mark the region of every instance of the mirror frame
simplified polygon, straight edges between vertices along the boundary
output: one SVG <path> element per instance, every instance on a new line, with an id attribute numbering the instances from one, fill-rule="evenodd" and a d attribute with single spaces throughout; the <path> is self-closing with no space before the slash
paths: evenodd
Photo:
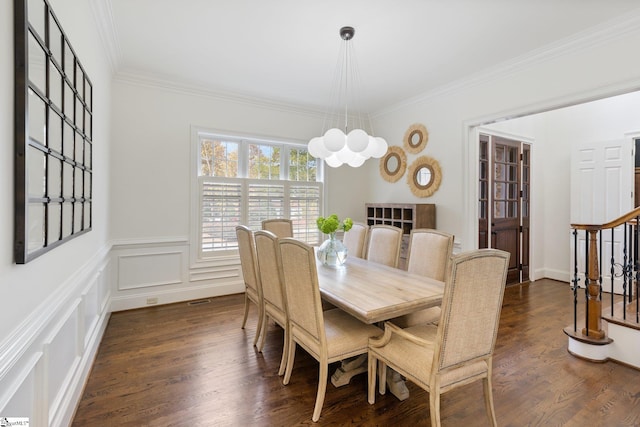
<path id="1" fill-rule="evenodd" d="M 398 181 L 404 174 L 406 169 L 407 163 L 406 155 L 404 151 L 401 147 L 397 146 L 390 146 L 387 151 L 387 152 L 380 160 L 379 168 L 381 176 L 387 181 L 392 183 Z M 398 159 L 398 167 L 395 172 L 390 171 L 387 165 L 387 163 L 390 159 L 394 157 Z"/>
<path id="2" fill-rule="evenodd" d="M 410 165 L 407 180 L 409 186 L 413 194 L 422 198 L 432 196 L 438 189 L 442 180 L 442 174 L 440 166 L 437 160 L 428 156 L 421 156 Z M 417 179 L 417 172 L 424 167 L 428 168 L 431 172 L 431 181 L 426 185 L 420 185 Z"/>
<path id="3" fill-rule="evenodd" d="M 426 127 L 424 125 L 416 123 L 410 126 L 405 133 L 403 140 L 404 142 L 404 147 L 409 153 L 413 154 L 417 154 L 423 150 L 426 146 L 429 138 L 429 134 Z M 413 142 L 413 138 L 415 135 L 419 135 L 419 141 L 414 144 Z"/>
<path id="4" fill-rule="evenodd" d="M 24 264 L 73 238 L 90 231 L 92 227 L 93 139 L 93 87 L 70 42 L 47 0 L 14 0 L 14 71 L 15 75 L 14 110 L 14 259 L 17 264 Z M 30 123 L 30 107 L 34 117 L 40 117 L 41 123 Z M 43 78 L 36 78 L 40 67 Z M 29 48 L 36 50 L 30 56 Z M 31 80 L 29 72 L 31 65 L 32 69 Z"/>

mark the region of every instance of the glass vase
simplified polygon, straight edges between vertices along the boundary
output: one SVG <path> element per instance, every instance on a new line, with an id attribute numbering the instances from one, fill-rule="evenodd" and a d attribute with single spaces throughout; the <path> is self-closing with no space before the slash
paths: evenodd
<path id="1" fill-rule="evenodd" d="M 347 249 L 342 242 L 336 238 L 335 233 L 329 233 L 329 239 L 325 240 L 320 246 L 317 251 L 317 257 L 323 265 L 331 267 L 340 267 L 346 262 L 347 256 Z"/>

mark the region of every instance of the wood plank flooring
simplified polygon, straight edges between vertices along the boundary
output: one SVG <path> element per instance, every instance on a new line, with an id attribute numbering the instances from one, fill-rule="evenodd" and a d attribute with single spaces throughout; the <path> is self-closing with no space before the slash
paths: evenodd
<path id="1" fill-rule="evenodd" d="M 113 313 L 110 320 L 73 422 L 74 426 L 279 426 L 314 425 L 311 418 L 317 388 L 318 366 L 316 361 L 298 348 L 290 385 L 284 386 L 277 372 L 281 355 L 283 332 L 278 326 L 270 323 L 264 351 L 259 354 L 252 345 L 256 324 L 256 308 L 252 306 L 247 328 L 241 329 L 244 295 L 211 298 L 211 303 L 195 305 L 184 303 Z M 640 420 L 640 371 L 612 362 L 597 364 L 575 358 L 567 352 L 567 338 L 562 329 L 572 323 L 572 297 L 568 284 L 544 279 L 527 285 L 512 286 L 506 289 L 494 360 L 493 390 L 499 426 L 639 426 Z M 355 377 L 346 387 L 336 388 L 329 383 L 319 425 L 386 426 L 430 426 L 428 394 L 409 382 L 411 396 L 402 403 L 389 393 L 376 396 L 376 404 L 368 405 L 366 398 L 366 374 Z M 441 400 L 442 426 L 488 426 L 479 381 L 444 394 Z"/>

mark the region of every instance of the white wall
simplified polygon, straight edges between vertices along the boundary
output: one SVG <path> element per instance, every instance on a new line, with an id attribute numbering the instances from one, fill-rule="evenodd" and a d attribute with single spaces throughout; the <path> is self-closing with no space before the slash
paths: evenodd
<path id="1" fill-rule="evenodd" d="M 639 89 L 640 83 L 640 59 L 634 53 L 634 46 L 640 45 L 640 17 L 636 14 L 614 26 L 541 52 L 529 59 L 523 58 L 500 70 L 489 70 L 437 92 L 419 97 L 379 113 L 376 117 L 376 129 L 394 145 L 402 145 L 401 139 L 406 129 L 414 122 L 426 124 L 430 134 L 429 141 L 423 153 L 407 156 L 409 165 L 418 156 L 424 154 L 434 157 L 440 162 L 443 178 L 440 190 L 427 200 L 412 197 L 404 179 L 393 184 L 381 180 L 377 170 L 369 169 L 372 188 L 368 197 L 371 201 L 384 202 L 425 201 L 437 204 L 437 228 L 454 233 L 463 250 L 477 247 L 477 164 L 476 141 L 470 137 L 469 128 L 501 118 L 533 113 Z M 558 236 L 568 236 L 568 190 L 562 185 L 569 182 L 569 152 L 563 141 L 546 137 L 544 128 L 530 122 L 522 131 L 525 135 L 549 140 L 549 151 L 534 152 L 533 167 L 534 206 L 532 216 L 535 238 L 533 242 L 534 270 L 567 276 L 569 240 Z M 558 135 L 562 125 L 556 124 L 552 130 Z"/>
<path id="2" fill-rule="evenodd" d="M 148 80 L 144 81 L 121 75 L 113 85 L 113 129 L 110 218 L 114 248 L 114 310 L 136 307 L 147 304 L 147 298 L 157 298 L 157 304 L 244 291 L 237 257 L 218 259 L 208 264 L 196 265 L 190 255 L 190 219 L 191 171 L 191 150 L 192 126 L 232 133 L 267 137 L 305 143 L 322 131 L 323 114 L 278 105 L 226 99 L 195 89 L 177 88 L 168 83 Z M 329 197 L 325 207 L 325 213 L 335 212 L 343 216 L 363 216 L 365 196 L 367 190 L 366 169 L 332 168 L 326 167 L 326 186 Z M 157 265 L 161 271 L 149 272 L 148 265 Z"/>
<path id="3" fill-rule="evenodd" d="M 88 2 L 69 0 L 50 0 L 53 8 L 93 84 L 94 114 L 93 230 L 24 265 L 13 264 L 13 158 L 14 152 L 13 109 L 14 67 L 13 54 L 13 1 L 0 1 L 0 200 L 0 299 L 2 306 L 0 313 L 0 416 L 30 416 L 34 425 L 65 425 L 69 420 L 106 321 L 109 293 L 108 280 L 108 182 L 110 127 L 110 70 L 103 51 Z"/>

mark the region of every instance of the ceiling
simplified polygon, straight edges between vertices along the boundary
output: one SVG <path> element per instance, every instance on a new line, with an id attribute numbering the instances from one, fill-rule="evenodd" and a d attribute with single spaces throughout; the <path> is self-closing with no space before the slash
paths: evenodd
<path id="1" fill-rule="evenodd" d="M 638 14 L 640 5 L 637 0 L 370 0 L 97 0 L 101 5 L 103 23 L 101 30 L 110 46 L 110 57 L 117 76 L 154 79 L 222 94 L 316 109 L 327 108 L 342 41 L 338 34 L 339 28 L 346 25 L 355 26 L 356 32 L 353 42 L 359 73 L 360 104 L 369 112 L 375 112 L 472 76 L 480 72 L 615 25 L 630 14 Z"/>

